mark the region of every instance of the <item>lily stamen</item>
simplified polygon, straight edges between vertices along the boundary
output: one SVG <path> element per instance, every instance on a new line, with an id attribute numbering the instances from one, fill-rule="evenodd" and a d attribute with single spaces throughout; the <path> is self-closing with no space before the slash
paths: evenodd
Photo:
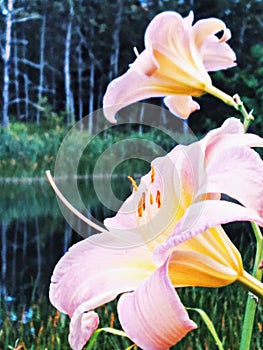
<path id="1" fill-rule="evenodd" d="M 57 196 L 66 207 L 77 217 L 89 226 L 102 233 L 109 233 L 109 231 L 93 222 L 93 221 L 89 219 L 81 213 L 70 203 L 69 202 L 60 191 L 56 185 L 54 180 L 51 175 L 50 170 L 46 171 L 46 175 L 49 182 Z"/>
<path id="2" fill-rule="evenodd" d="M 160 190 L 157 190 L 156 198 L 156 202 L 159 209 L 160 208 L 162 203 L 161 202 L 161 194 Z"/>
<path id="3" fill-rule="evenodd" d="M 153 196 L 152 193 L 150 193 L 149 198 L 149 199 L 151 206 L 154 202 Z"/>
<path id="4" fill-rule="evenodd" d="M 155 171 L 154 166 L 151 165 L 151 183 L 153 183 L 155 179 Z"/>
<path id="5" fill-rule="evenodd" d="M 138 190 L 138 186 L 135 180 L 130 176 L 127 177 L 129 181 L 130 181 L 134 190 L 137 191 Z"/>

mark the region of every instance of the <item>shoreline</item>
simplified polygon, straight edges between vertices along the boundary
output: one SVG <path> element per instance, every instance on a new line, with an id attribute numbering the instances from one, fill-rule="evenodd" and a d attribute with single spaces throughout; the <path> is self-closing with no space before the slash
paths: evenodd
<path id="1" fill-rule="evenodd" d="M 0 177 L 0 184 L 26 184 L 42 182 L 48 181 L 46 177 L 44 176 L 42 177 Z M 82 180 L 90 180 L 94 178 L 123 178 L 127 177 L 126 175 L 122 174 L 92 174 L 94 175 L 89 175 L 75 176 L 69 177 L 71 176 L 56 177 L 56 181 L 68 181 L 73 178 L 75 179 Z M 133 176 L 137 177 L 141 177 L 143 175 L 141 174 L 134 174 Z"/>

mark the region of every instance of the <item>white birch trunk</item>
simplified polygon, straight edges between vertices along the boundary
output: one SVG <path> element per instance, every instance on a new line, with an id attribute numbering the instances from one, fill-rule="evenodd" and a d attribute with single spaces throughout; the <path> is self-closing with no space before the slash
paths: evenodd
<path id="1" fill-rule="evenodd" d="M 38 104 L 41 104 L 42 96 L 43 98 L 44 81 L 45 55 L 45 41 L 46 21 L 46 13 L 43 14 L 42 21 L 40 37 L 40 50 L 39 69 L 39 77 L 38 96 Z M 37 109 L 36 120 L 37 124 L 39 124 L 40 120 L 40 109 Z"/>
<path id="2" fill-rule="evenodd" d="M 121 22 L 122 17 L 123 1 L 121 0 L 117 0 L 116 7 L 117 7 L 117 11 L 115 19 L 113 35 L 112 40 L 113 38 L 112 47 L 112 53 L 110 59 L 110 65 L 109 80 L 113 80 L 111 79 L 117 76 L 118 71 L 118 64 L 119 56 L 120 42 L 119 38 L 120 34 Z"/>
<path id="3" fill-rule="evenodd" d="M 71 88 L 71 84 L 70 63 L 71 39 L 72 35 L 72 25 L 74 13 L 73 4 L 71 0 L 70 2 L 70 9 L 69 18 L 67 26 L 66 40 L 65 45 L 64 69 L 65 89 L 66 104 L 67 122 L 69 124 L 74 122 L 74 109 L 73 94 Z"/>
<path id="4" fill-rule="evenodd" d="M 5 41 L 5 45 L 3 57 L 4 64 L 3 83 L 3 90 L 2 94 L 3 98 L 3 106 L 2 125 L 6 127 L 9 123 L 8 104 L 9 106 L 9 84 L 10 80 L 9 73 L 9 65 L 11 54 L 11 50 L 12 28 L 12 20 L 13 4 L 13 0 L 8 0 L 7 7 L 8 8 L 8 12 L 6 16 L 6 24 Z"/>
<path id="5" fill-rule="evenodd" d="M 89 94 L 89 122 L 88 129 L 90 133 L 92 133 L 93 125 L 93 121 L 94 103 L 94 88 L 95 66 L 94 61 L 91 61 L 90 68 L 90 77 L 89 81 L 90 85 Z"/>
<path id="6" fill-rule="evenodd" d="M 27 74 L 23 74 L 24 82 L 24 92 L 25 96 L 24 99 L 25 103 L 25 107 L 24 111 L 25 119 L 28 120 L 29 118 L 29 81 L 28 76 Z"/>
<path id="7" fill-rule="evenodd" d="M 82 44 L 80 43 L 77 50 L 77 56 L 78 68 L 77 66 L 78 72 L 78 113 L 79 119 L 80 121 L 83 117 L 83 76 L 83 68 L 82 49 Z"/>
<path id="8" fill-rule="evenodd" d="M 19 73 L 18 54 L 18 44 L 16 35 L 14 32 L 14 43 L 13 48 L 14 66 L 14 78 L 15 94 L 15 98 L 17 101 L 20 101 L 20 90 Z M 21 114 L 20 102 L 19 102 L 16 104 L 16 108 L 17 116 L 19 118 Z"/>

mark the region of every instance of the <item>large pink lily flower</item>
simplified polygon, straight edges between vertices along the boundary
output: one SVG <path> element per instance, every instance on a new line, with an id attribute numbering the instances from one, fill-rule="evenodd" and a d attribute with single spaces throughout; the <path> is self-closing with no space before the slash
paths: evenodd
<path id="1" fill-rule="evenodd" d="M 152 97 L 161 97 L 168 96 L 163 100 L 173 114 L 183 118 L 188 118 L 189 114 L 198 109 L 200 104 L 192 100 L 191 96 L 197 97 L 205 93 L 209 93 L 221 99 L 231 105 L 236 106 L 235 101 L 229 96 L 212 85 L 211 78 L 207 72 L 225 69 L 235 66 L 236 55 L 226 42 L 231 36 L 230 31 L 221 20 L 214 18 L 200 20 L 193 25 L 193 12 L 183 19 L 177 12 L 167 11 L 156 16 L 150 23 L 145 32 L 145 49 L 136 59 L 127 72 L 110 83 L 105 94 L 103 103 L 105 116 L 111 122 L 116 122 L 115 115 L 120 109 L 134 102 Z M 215 34 L 219 32 L 223 33 L 219 39 Z"/>
<path id="2" fill-rule="evenodd" d="M 220 287 L 238 281 L 246 285 L 257 293 L 263 295 L 262 284 L 244 271 L 240 254 L 222 228 L 221 224 L 237 221 L 253 221 L 263 227 L 263 162 L 259 156 L 251 147 L 263 147 L 263 139 L 253 134 L 244 134 L 243 124 L 235 118 L 230 118 L 219 128 L 209 132 L 202 140 L 187 146 L 177 146 L 168 155 L 153 160 L 151 170 L 147 175 L 143 176 L 139 185 L 133 181 L 134 191 L 123 204 L 115 217 L 106 219 L 104 223 L 108 231 L 94 235 L 76 244 L 64 255 L 55 268 L 50 287 L 50 299 L 53 305 L 71 317 L 69 340 L 70 346 L 76 350 L 81 350 L 99 324 L 99 319 L 95 309 L 121 295 L 118 302 L 118 312 L 120 323 L 127 334 L 140 348 L 148 350 L 165 350 L 175 344 L 197 326 L 189 317 L 174 288 L 189 286 Z M 235 203 L 220 199 L 222 193 L 234 199 Z"/>

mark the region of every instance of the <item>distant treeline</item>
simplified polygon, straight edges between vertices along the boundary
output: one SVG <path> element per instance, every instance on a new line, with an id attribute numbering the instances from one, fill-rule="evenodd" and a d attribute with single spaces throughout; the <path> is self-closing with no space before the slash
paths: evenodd
<path id="1" fill-rule="evenodd" d="M 143 174 L 149 171 L 149 162 L 141 160 L 135 156 L 141 154 L 141 143 L 137 140 L 142 140 L 146 142 L 144 152 L 148 149 L 152 159 L 160 155 L 160 149 L 164 149 L 164 153 L 168 151 L 177 144 L 169 135 L 157 130 L 141 130 L 129 126 L 125 129 L 112 131 L 105 131 L 91 138 L 83 152 L 79 156 L 78 152 L 80 147 L 87 138 L 87 130 L 74 130 L 71 133 L 71 142 L 64 157 L 62 166 L 64 171 L 59 175 L 66 177 L 71 175 L 88 178 L 92 176 L 97 162 L 102 155 L 104 151 L 108 150 L 115 144 L 117 144 L 119 154 L 114 162 L 118 163 L 115 168 L 108 156 L 105 160 L 104 166 L 100 167 L 102 175 L 109 172 L 112 164 L 113 166 L 113 174 L 126 176 L 136 174 Z M 59 119 L 55 119 L 52 124 L 43 122 L 40 127 L 33 123 L 12 122 L 8 128 L 0 128 L 0 181 L 6 178 L 45 177 L 45 171 L 50 169 L 53 174 L 59 148 L 68 130 L 67 128 L 60 123 Z M 126 148 L 128 140 L 136 140 L 132 144 L 132 154 L 135 159 L 128 159 L 130 156 L 130 150 Z M 76 169 L 72 167 L 72 161 L 78 155 L 80 159 Z M 182 135 L 179 132 L 177 139 L 182 139 Z M 119 141 L 125 141 L 121 144 L 118 144 Z"/>

